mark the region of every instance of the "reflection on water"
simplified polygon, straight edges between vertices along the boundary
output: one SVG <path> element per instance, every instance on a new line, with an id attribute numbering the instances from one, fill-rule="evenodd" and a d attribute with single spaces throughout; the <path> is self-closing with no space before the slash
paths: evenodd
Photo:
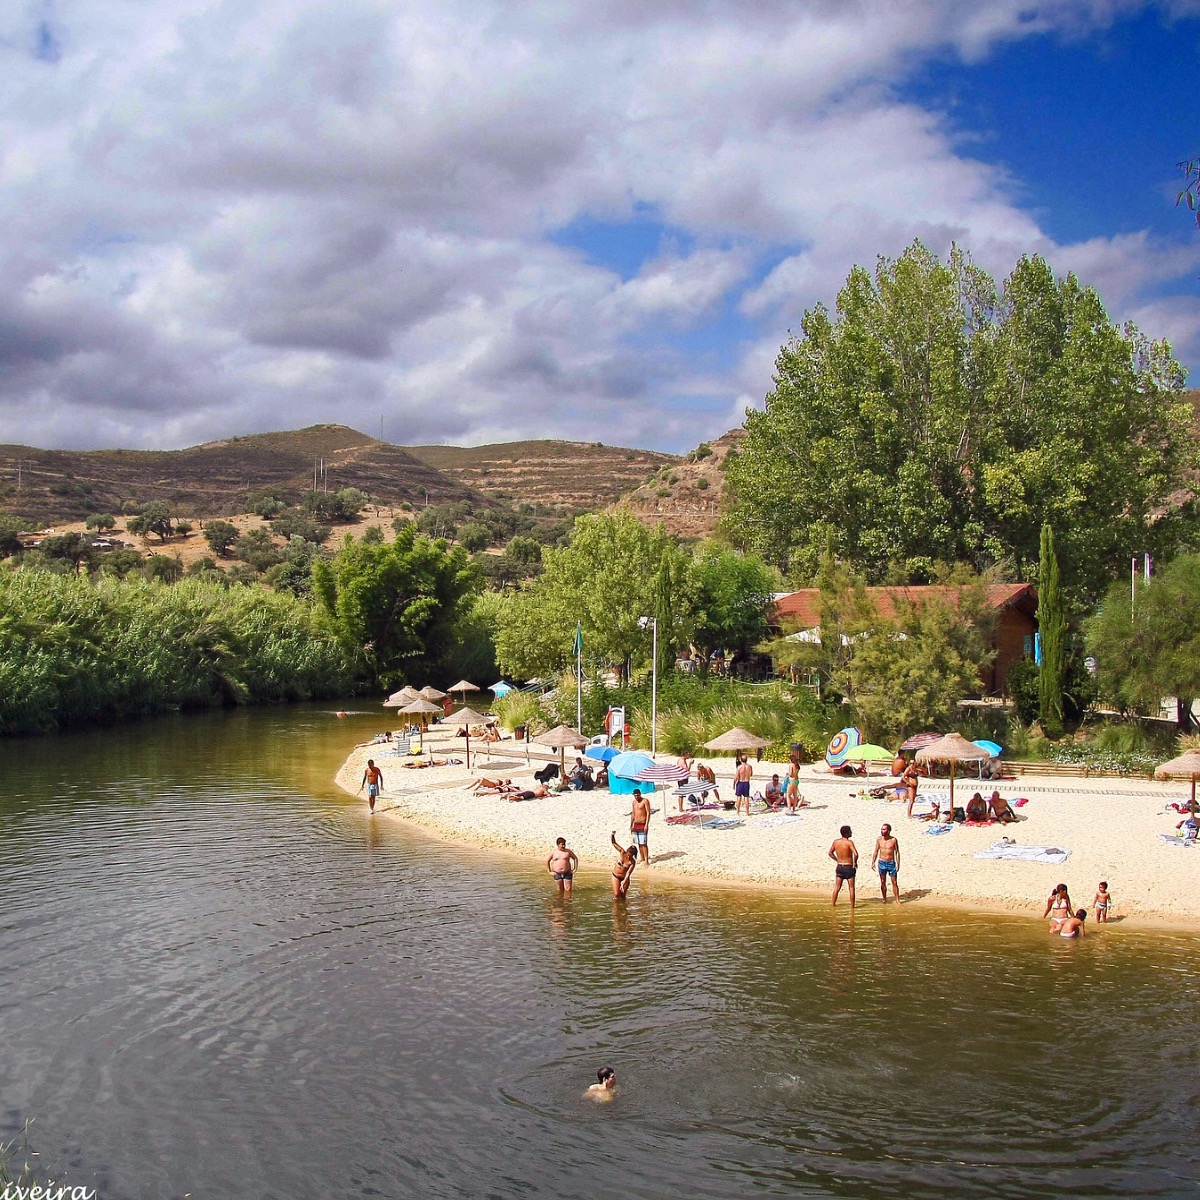
<path id="1" fill-rule="evenodd" d="M 348 743 L 374 732 L 375 715 L 337 722 L 325 711 L 308 709 L 164 720 L 126 731 L 7 745 L 0 769 L 0 1138 L 35 1116 L 34 1143 L 52 1163 L 105 1198 L 411 1196 L 1194 1196 L 1198 1156 L 1190 1137 L 1198 1102 L 1194 938 L 1106 932 L 1075 943 L 1047 937 L 1041 924 L 923 908 L 830 910 L 827 901 L 667 886 L 639 872 L 628 904 L 613 904 L 604 861 L 581 873 L 569 900 L 552 889 L 540 861 L 524 867 L 430 841 L 337 795 L 330 778 Z M 620 1096 L 604 1107 L 580 1099 L 603 1062 L 619 1070 Z"/>

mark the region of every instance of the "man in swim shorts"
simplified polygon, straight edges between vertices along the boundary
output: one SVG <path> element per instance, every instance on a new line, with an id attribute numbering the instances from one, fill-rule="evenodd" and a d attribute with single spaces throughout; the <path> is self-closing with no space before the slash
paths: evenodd
<path id="1" fill-rule="evenodd" d="M 648 850 L 648 828 L 651 812 L 649 800 L 644 797 L 639 789 L 634 789 L 632 795 L 632 805 L 630 829 L 639 852 L 640 861 L 648 865 L 649 861 Z"/>
<path id="2" fill-rule="evenodd" d="M 547 869 L 556 882 L 558 891 L 568 895 L 572 893 L 573 875 L 579 864 L 577 855 L 567 847 L 565 838 L 559 837 L 556 841 L 556 846 L 547 859 Z"/>
<path id="3" fill-rule="evenodd" d="M 890 876 L 894 899 L 899 903 L 898 884 L 899 852 L 898 839 L 892 835 L 891 826 L 885 823 L 881 829 L 881 833 L 876 843 L 872 859 L 872 867 L 878 869 L 882 898 L 885 905 L 887 900 L 887 881 Z"/>
<path id="4" fill-rule="evenodd" d="M 855 879 L 857 870 L 858 852 L 855 845 L 851 839 L 852 831 L 850 826 L 841 826 L 839 838 L 833 842 L 827 856 L 835 861 L 835 884 L 832 896 L 832 902 L 835 906 L 843 883 L 847 884 L 850 906 L 853 911 L 855 904 Z"/>
<path id="5" fill-rule="evenodd" d="M 738 756 L 734 776 L 735 812 L 740 813 L 744 802 L 746 815 L 750 816 L 750 786 L 753 770 L 746 756 Z"/>
<path id="6" fill-rule="evenodd" d="M 383 786 L 382 772 L 375 765 L 373 759 L 368 759 L 366 769 L 358 790 L 361 794 L 363 786 L 367 786 L 369 806 L 370 813 L 374 812 L 376 800 Z"/>

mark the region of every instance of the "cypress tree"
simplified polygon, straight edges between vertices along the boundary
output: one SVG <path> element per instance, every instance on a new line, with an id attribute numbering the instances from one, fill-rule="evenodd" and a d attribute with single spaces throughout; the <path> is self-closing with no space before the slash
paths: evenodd
<path id="1" fill-rule="evenodd" d="M 1065 662 L 1067 626 L 1052 528 L 1045 523 L 1041 530 L 1038 585 L 1039 596 L 1037 613 L 1042 657 L 1039 675 L 1039 716 L 1047 736 L 1054 738 L 1061 736 L 1063 729 L 1063 683 L 1065 675 Z"/>

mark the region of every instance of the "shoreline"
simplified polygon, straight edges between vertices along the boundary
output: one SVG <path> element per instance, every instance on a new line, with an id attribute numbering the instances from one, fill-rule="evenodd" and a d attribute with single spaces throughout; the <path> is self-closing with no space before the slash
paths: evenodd
<path id="1" fill-rule="evenodd" d="M 955 828 L 946 834 L 927 835 L 928 823 L 905 817 L 905 804 L 861 796 L 858 789 L 890 782 L 889 776 L 873 776 L 869 782 L 820 774 L 812 765 L 801 768 L 801 791 L 810 804 L 795 817 L 776 819 L 758 813 L 731 829 L 711 830 L 663 822 L 676 811 L 676 798 L 660 789 L 652 798 L 649 866 L 639 865 L 633 888 L 649 874 L 668 883 L 789 892 L 829 900 L 834 874 L 826 852 L 842 824 L 851 824 L 859 851 L 858 909 L 879 905 L 878 876 L 869 865 L 880 823 L 889 822 L 901 845 L 900 891 L 903 905 L 1040 919 L 1047 895 L 1059 881 L 1071 885 L 1073 907 L 1089 909 L 1088 931 L 1096 932 L 1092 900 L 1099 880 L 1106 879 L 1114 896 L 1114 930 L 1194 930 L 1188 899 L 1200 893 L 1200 845 L 1185 848 L 1162 843 L 1157 834 L 1172 832 L 1180 817 L 1165 808 L 1188 797 L 1183 785 L 1137 779 L 1037 780 L 1028 776 L 1000 785 L 1006 798 L 1027 797 L 1018 824 Z M 547 757 L 524 761 L 524 742 L 509 755 L 473 755 L 470 771 L 464 764 L 408 769 L 389 743 L 355 746 L 335 776 L 339 789 L 366 802 L 358 787 L 367 758 L 374 757 L 385 778 L 376 816 L 413 823 L 435 839 L 521 860 L 540 871 L 556 837 L 563 836 L 580 857 L 584 874 L 608 869 L 614 855 L 607 836 L 611 830 L 627 845 L 630 798 L 602 791 L 573 792 L 527 801 L 471 793 L 469 785 L 484 775 L 528 782 Z M 1003 835 L 1024 846 L 1054 846 L 1073 851 L 1063 864 L 974 858 Z M 438 758 L 463 758 L 463 744 L 435 725 L 425 740 Z M 710 755 L 720 786 L 732 797 L 732 760 Z M 758 792 L 781 765 L 755 762 L 752 789 Z M 927 780 L 921 794 L 946 797 L 947 780 Z M 961 804 L 978 787 L 963 779 L 956 781 L 955 804 Z"/>

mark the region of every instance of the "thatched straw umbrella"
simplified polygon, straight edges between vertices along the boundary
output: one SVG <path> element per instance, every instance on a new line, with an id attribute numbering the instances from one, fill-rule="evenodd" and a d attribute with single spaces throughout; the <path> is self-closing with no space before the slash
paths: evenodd
<path id="1" fill-rule="evenodd" d="M 429 715 L 442 712 L 441 707 L 433 702 L 422 697 L 418 698 L 398 711 L 402 714 L 412 714 L 420 717 L 419 728 L 419 746 L 423 751 L 423 735 L 428 722 Z"/>
<path id="2" fill-rule="evenodd" d="M 916 754 L 916 760 L 919 765 L 936 764 L 948 764 L 950 768 L 950 806 L 953 811 L 955 768 L 959 763 L 984 761 L 991 757 L 987 751 L 967 739 L 957 732 L 952 732 L 919 749 Z"/>
<path id="3" fill-rule="evenodd" d="M 478 686 L 464 679 L 451 686 L 448 690 L 449 693 L 454 693 L 461 692 L 464 694 L 469 691 L 477 692 L 481 690 Z"/>
<path id="4" fill-rule="evenodd" d="M 560 725 L 540 735 L 532 736 L 530 740 L 547 747 L 560 749 L 560 773 L 565 779 L 565 748 L 569 746 L 579 748 L 587 744 L 588 738 L 572 727 Z"/>
<path id="5" fill-rule="evenodd" d="M 475 723 L 486 723 L 490 718 L 468 707 L 464 707 L 456 712 L 449 715 L 445 721 L 457 723 L 461 721 L 466 732 L 466 740 L 465 763 L 469 769 L 470 763 L 470 724 Z"/>
<path id="6" fill-rule="evenodd" d="M 770 742 L 740 727 L 734 728 L 704 744 L 707 749 L 720 752 L 733 751 L 735 754 L 744 749 L 756 749 L 768 747 Z"/>
<path id="7" fill-rule="evenodd" d="M 445 698 L 447 693 L 439 690 L 431 685 L 427 685 L 419 690 L 419 694 L 426 699 L 432 702 L 436 702 Z"/>
<path id="8" fill-rule="evenodd" d="M 411 686 L 407 685 L 391 695 L 383 702 L 383 706 L 400 708 L 421 698 L 420 693 Z"/>
<path id="9" fill-rule="evenodd" d="M 1191 794 L 1188 811 L 1194 810 L 1196 803 L 1196 782 L 1200 774 L 1200 749 L 1189 749 L 1176 758 L 1159 765 L 1155 770 L 1155 777 L 1161 779 L 1186 779 L 1191 781 Z"/>

